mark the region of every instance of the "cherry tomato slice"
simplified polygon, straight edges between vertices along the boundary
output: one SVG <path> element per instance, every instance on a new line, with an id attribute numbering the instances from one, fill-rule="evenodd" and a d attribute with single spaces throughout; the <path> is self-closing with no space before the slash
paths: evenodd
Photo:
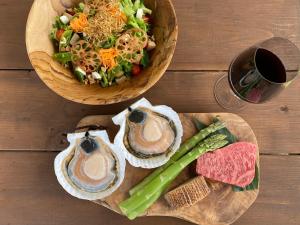
<path id="1" fill-rule="evenodd" d="M 57 29 L 56 36 L 57 40 L 60 40 L 62 36 L 65 31 L 64 29 L 59 29 L 58 31 Z"/>
<path id="2" fill-rule="evenodd" d="M 151 19 L 148 15 L 144 15 L 143 18 L 144 22 L 147 23 L 151 23 Z"/>
<path id="3" fill-rule="evenodd" d="M 135 64 L 134 64 L 132 68 L 132 72 L 131 70 L 133 76 L 137 76 L 141 73 L 141 69 L 139 65 Z"/>

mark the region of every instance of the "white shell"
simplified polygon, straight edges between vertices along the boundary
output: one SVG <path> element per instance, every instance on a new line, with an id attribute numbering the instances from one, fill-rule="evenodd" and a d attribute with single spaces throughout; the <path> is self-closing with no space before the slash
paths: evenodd
<path id="1" fill-rule="evenodd" d="M 144 158 L 139 158 L 129 152 L 125 146 L 123 141 L 125 133 L 126 123 L 126 117 L 129 112 L 128 109 L 123 111 L 114 117 L 112 119 L 115 124 L 120 126 L 119 131 L 116 136 L 114 142 L 115 145 L 120 147 L 129 163 L 134 167 L 151 168 L 155 168 L 161 166 L 167 162 L 173 154 L 177 151 L 180 146 L 183 133 L 183 128 L 179 117 L 177 113 L 173 109 L 165 105 L 153 106 L 147 99 L 143 98 L 130 106 L 133 109 L 140 107 L 144 107 L 161 114 L 166 116 L 174 122 L 176 129 L 176 138 L 171 150 L 167 155 L 162 155 L 151 158 L 143 159 Z"/>
<path id="2" fill-rule="evenodd" d="M 54 162 L 54 167 L 56 176 L 58 181 L 63 188 L 71 195 L 80 199 L 91 200 L 95 200 L 102 199 L 112 194 L 121 184 L 124 179 L 126 162 L 123 154 L 121 150 L 110 142 L 108 135 L 106 131 L 89 131 L 90 135 L 98 137 L 102 139 L 104 143 L 108 145 L 113 152 L 118 161 L 119 168 L 118 169 L 118 179 L 114 185 L 105 191 L 94 193 L 87 192 L 75 187 L 67 175 L 66 171 L 67 169 L 65 165 L 64 165 L 66 157 L 67 157 L 75 150 L 76 140 L 84 137 L 86 132 L 80 133 L 68 134 L 67 138 L 70 144 L 69 147 L 57 155 Z"/>

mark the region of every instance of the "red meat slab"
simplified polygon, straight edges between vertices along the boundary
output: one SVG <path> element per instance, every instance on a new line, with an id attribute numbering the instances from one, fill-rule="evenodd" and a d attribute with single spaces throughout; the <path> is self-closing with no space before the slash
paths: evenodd
<path id="1" fill-rule="evenodd" d="M 215 151 L 207 153 L 202 156 L 198 158 L 197 163 L 196 172 L 201 175 L 208 178 L 225 183 L 235 185 L 240 187 L 244 187 L 251 183 L 254 178 L 255 174 L 255 164 L 256 158 L 257 146 L 251 143 L 245 142 L 238 142 Z"/>

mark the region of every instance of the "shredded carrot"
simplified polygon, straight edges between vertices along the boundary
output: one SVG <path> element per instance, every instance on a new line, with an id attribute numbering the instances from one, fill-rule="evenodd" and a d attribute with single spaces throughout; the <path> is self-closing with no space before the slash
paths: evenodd
<path id="1" fill-rule="evenodd" d="M 87 16 L 83 13 L 80 13 L 78 18 L 73 19 L 70 23 L 70 25 L 75 32 L 83 32 L 84 29 L 88 24 Z"/>
<path id="2" fill-rule="evenodd" d="M 120 19 L 120 20 L 124 20 L 122 21 L 127 22 L 127 17 L 124 12 L 121 11 L 119 7 L 120 6 L 111 6 L 113 7 L 108 7 L 108 10 L 111 14 L 113 16 Z"/>
<path id="3" fill-rule="evenodd" d="M 99 54 L 101 58 L 103 65 L 108 68 L 112 68 L 116 66 L 115 58 L 118 54 L 117 50 L 115 48 L 111 48 L 109 49 L 101 49 L 99 50 Z"/>
<path id="4" fill-rule="evenodd" d="M 124 12 L 121 12 L 120 16 L 123 21 L 126 22 L 127 22 L 127 17 Z"/>
<path id="5" fill-rule="evenodd" d="M 112 15 L 117 15 L 120 11 L 118 7 L 116 6 L 112 6 L 114 7 L 109 7 L 108 10 Z"/>

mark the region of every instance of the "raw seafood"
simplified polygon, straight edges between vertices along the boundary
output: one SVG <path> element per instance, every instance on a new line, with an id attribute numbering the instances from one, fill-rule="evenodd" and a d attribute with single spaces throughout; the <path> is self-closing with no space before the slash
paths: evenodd
<path id="1" fill-rule="evenodd" d="M 102 199 L 110 195 L 120 186 L 123 181 L 125 173 L 125 159 L 121 151 L 114 145 L 110 142 L 106 131 L 91 131 L 89 132 L 68 134 L 69 147 L 57 155 L 54 162 L 55 173 L 59 183 L 67 192 L 77 198 L 89 200 L 95 200 Z"/>
<path id="2" fill-rule="evenodd" d="M 126 134 L 124 138 L 124 143 L 127 148 L 134 154 L 142 158 L 150 158 L 155 155 L 159 155 L 164 154 L 171 148 L 175 140 L 176 136 L 176 129 L 174 123 L 164 116 L 158 113 L 152 111 L 146 108 L 139 107 L 131 112 L 128 117 L 127 122 Z M 143 121 L 137 121 L 136 119 L 140 114 L 142 118 L 143 116 Z"/>
<path id="3" fill-rule="evenodd" d="M 174 110 L 169 107 L 164 105 L 154 106 L 147 100 L 143 98 L 130 106 L 130 107 L 117 115 L 112 119 L 115 124 L 120 126 L 120 129 L 115 138 L 114 142 L 124 153 L 125 157 L 132 166 L 146 168 L 155 168 L 167 163 L 170 158 L 177 151 L 180 146 L 183 130 L 179 116 Z"/>
<path id="4" fill-rule="evenodd" d="M 79 188 L 86 191 L 91 192 L 95 192 L 102 191 L 107 189 L 115 183 L 117 179 L 117 173 L 116 158 L 112 151 L 100 138 L 87 136 L 82 139 L 80 139 L 76 142 L 79 142 L 75 150 L 74 155 L 72 159 L 69 163 L 67 167 L 68 175 L 74 184 Z"/>

